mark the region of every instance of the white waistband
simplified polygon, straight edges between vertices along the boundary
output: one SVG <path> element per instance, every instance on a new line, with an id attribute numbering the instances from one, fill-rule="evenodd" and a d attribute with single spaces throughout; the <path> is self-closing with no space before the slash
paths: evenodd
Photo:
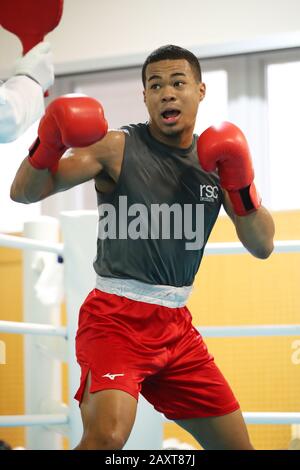
<path id="1" fill-rule="evenodd" d="M 178 287 L 165 285 L 154 285 L 145 283 L 132 279 L 124 279 L 104 277 L 97 275 L 96 280 L 96 288 L 104 292 L 119 295 L 130 299 L 148 303 L 155 304 L 172 308 L 182 307 L 186 305 L 187 300 L 192 290 L 193 286 Z"/>

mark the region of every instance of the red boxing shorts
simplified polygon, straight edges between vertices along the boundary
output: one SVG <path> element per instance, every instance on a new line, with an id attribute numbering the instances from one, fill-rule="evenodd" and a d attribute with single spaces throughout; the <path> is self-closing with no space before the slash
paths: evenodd
<path id="1" fill-rule="evenodd" d="M 230 387 L 215 363 L 213 356 L 209 354 L 206 346 L 200 334 L 192 324 L 192 317 L 187 307 L 170 308 L 165 306 L 139 301 L 94 289 L 88 296 L 80 309 L 78 330 L 76 337 L 76 348 L 77 360 L 81 368 L 81 382 L 75 398 L 81 403 L 88 372 L 91 371 L 90 393 L 108 389 L 117 389 L 127 392 L 138 400 L 139 392 L 154 406 L 157 411 L 163 413 L 168 419 L 175 420 L 224 415 L 238 409 L 239 405 Z"/>

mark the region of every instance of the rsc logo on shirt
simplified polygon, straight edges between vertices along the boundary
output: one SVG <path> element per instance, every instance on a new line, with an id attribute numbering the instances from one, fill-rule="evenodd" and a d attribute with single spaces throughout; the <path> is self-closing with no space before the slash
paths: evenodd
<path id="1" fill-rule="evenodd" d="M 219 192 L 219 188 L 217 185 L 213 186 L 212 185 L 200 184 L 199 188 L 200 190 L 200 201 L 209 202 L 216 202 L 218 199 Z"/>

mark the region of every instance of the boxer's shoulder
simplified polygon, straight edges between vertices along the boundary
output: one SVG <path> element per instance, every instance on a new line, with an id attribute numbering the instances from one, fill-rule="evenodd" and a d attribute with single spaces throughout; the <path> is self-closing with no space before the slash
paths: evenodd
<path id="1" fill-rule="evenodd" d="M 125 134 L 123 131 L 115 130 L 109 130 L 105 137 L 91 146 L 93 153 L 95 157 L 102 165 L 110 167 L 111 164 L 117 160 L 122 160 L 125 146 Z"/>
<path id="2" fill-rule="evenodd" d="M 101 187 L 101 191 L 112 190 L 114 185 L 118 180 L 121 169 L 124 154 L 125 144 L 125 135 L 124 131 L 116 130 L 110 130 L 107 134 L 104 139 L 96 143 L 93 147 L 95 158 L 101 163 L 103 170 L 95 177 L 96 187 Z"/>

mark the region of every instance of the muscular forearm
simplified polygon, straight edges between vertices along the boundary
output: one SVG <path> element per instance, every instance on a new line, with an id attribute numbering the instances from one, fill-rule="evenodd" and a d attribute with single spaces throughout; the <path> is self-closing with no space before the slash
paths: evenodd
<path id="1" fill-rule="evenodd" d="M 274 247 L 273 242 L 275 227 L 272 217 L 268 211 L 262 206 L 259 209 L 247 216 L 241 216 L 234 215 L 234 221 L 237 233 L 239 238 L 245 247 L 255 256 L 262 259 L 268 258 L 272 252 Z"/>
<path id="2" fill-rule="evenodd" d="M 27 204 L 39 201 L 39 200 L 43 199 L 52 193 L 54 185 L 53 177 L 51 173 L 48 169 L 42 170 L 38 170 L 32 167 L 26 158 L 19 167 L 11 187 L 10 195 L 12 200 L 22 203 Z"/>

